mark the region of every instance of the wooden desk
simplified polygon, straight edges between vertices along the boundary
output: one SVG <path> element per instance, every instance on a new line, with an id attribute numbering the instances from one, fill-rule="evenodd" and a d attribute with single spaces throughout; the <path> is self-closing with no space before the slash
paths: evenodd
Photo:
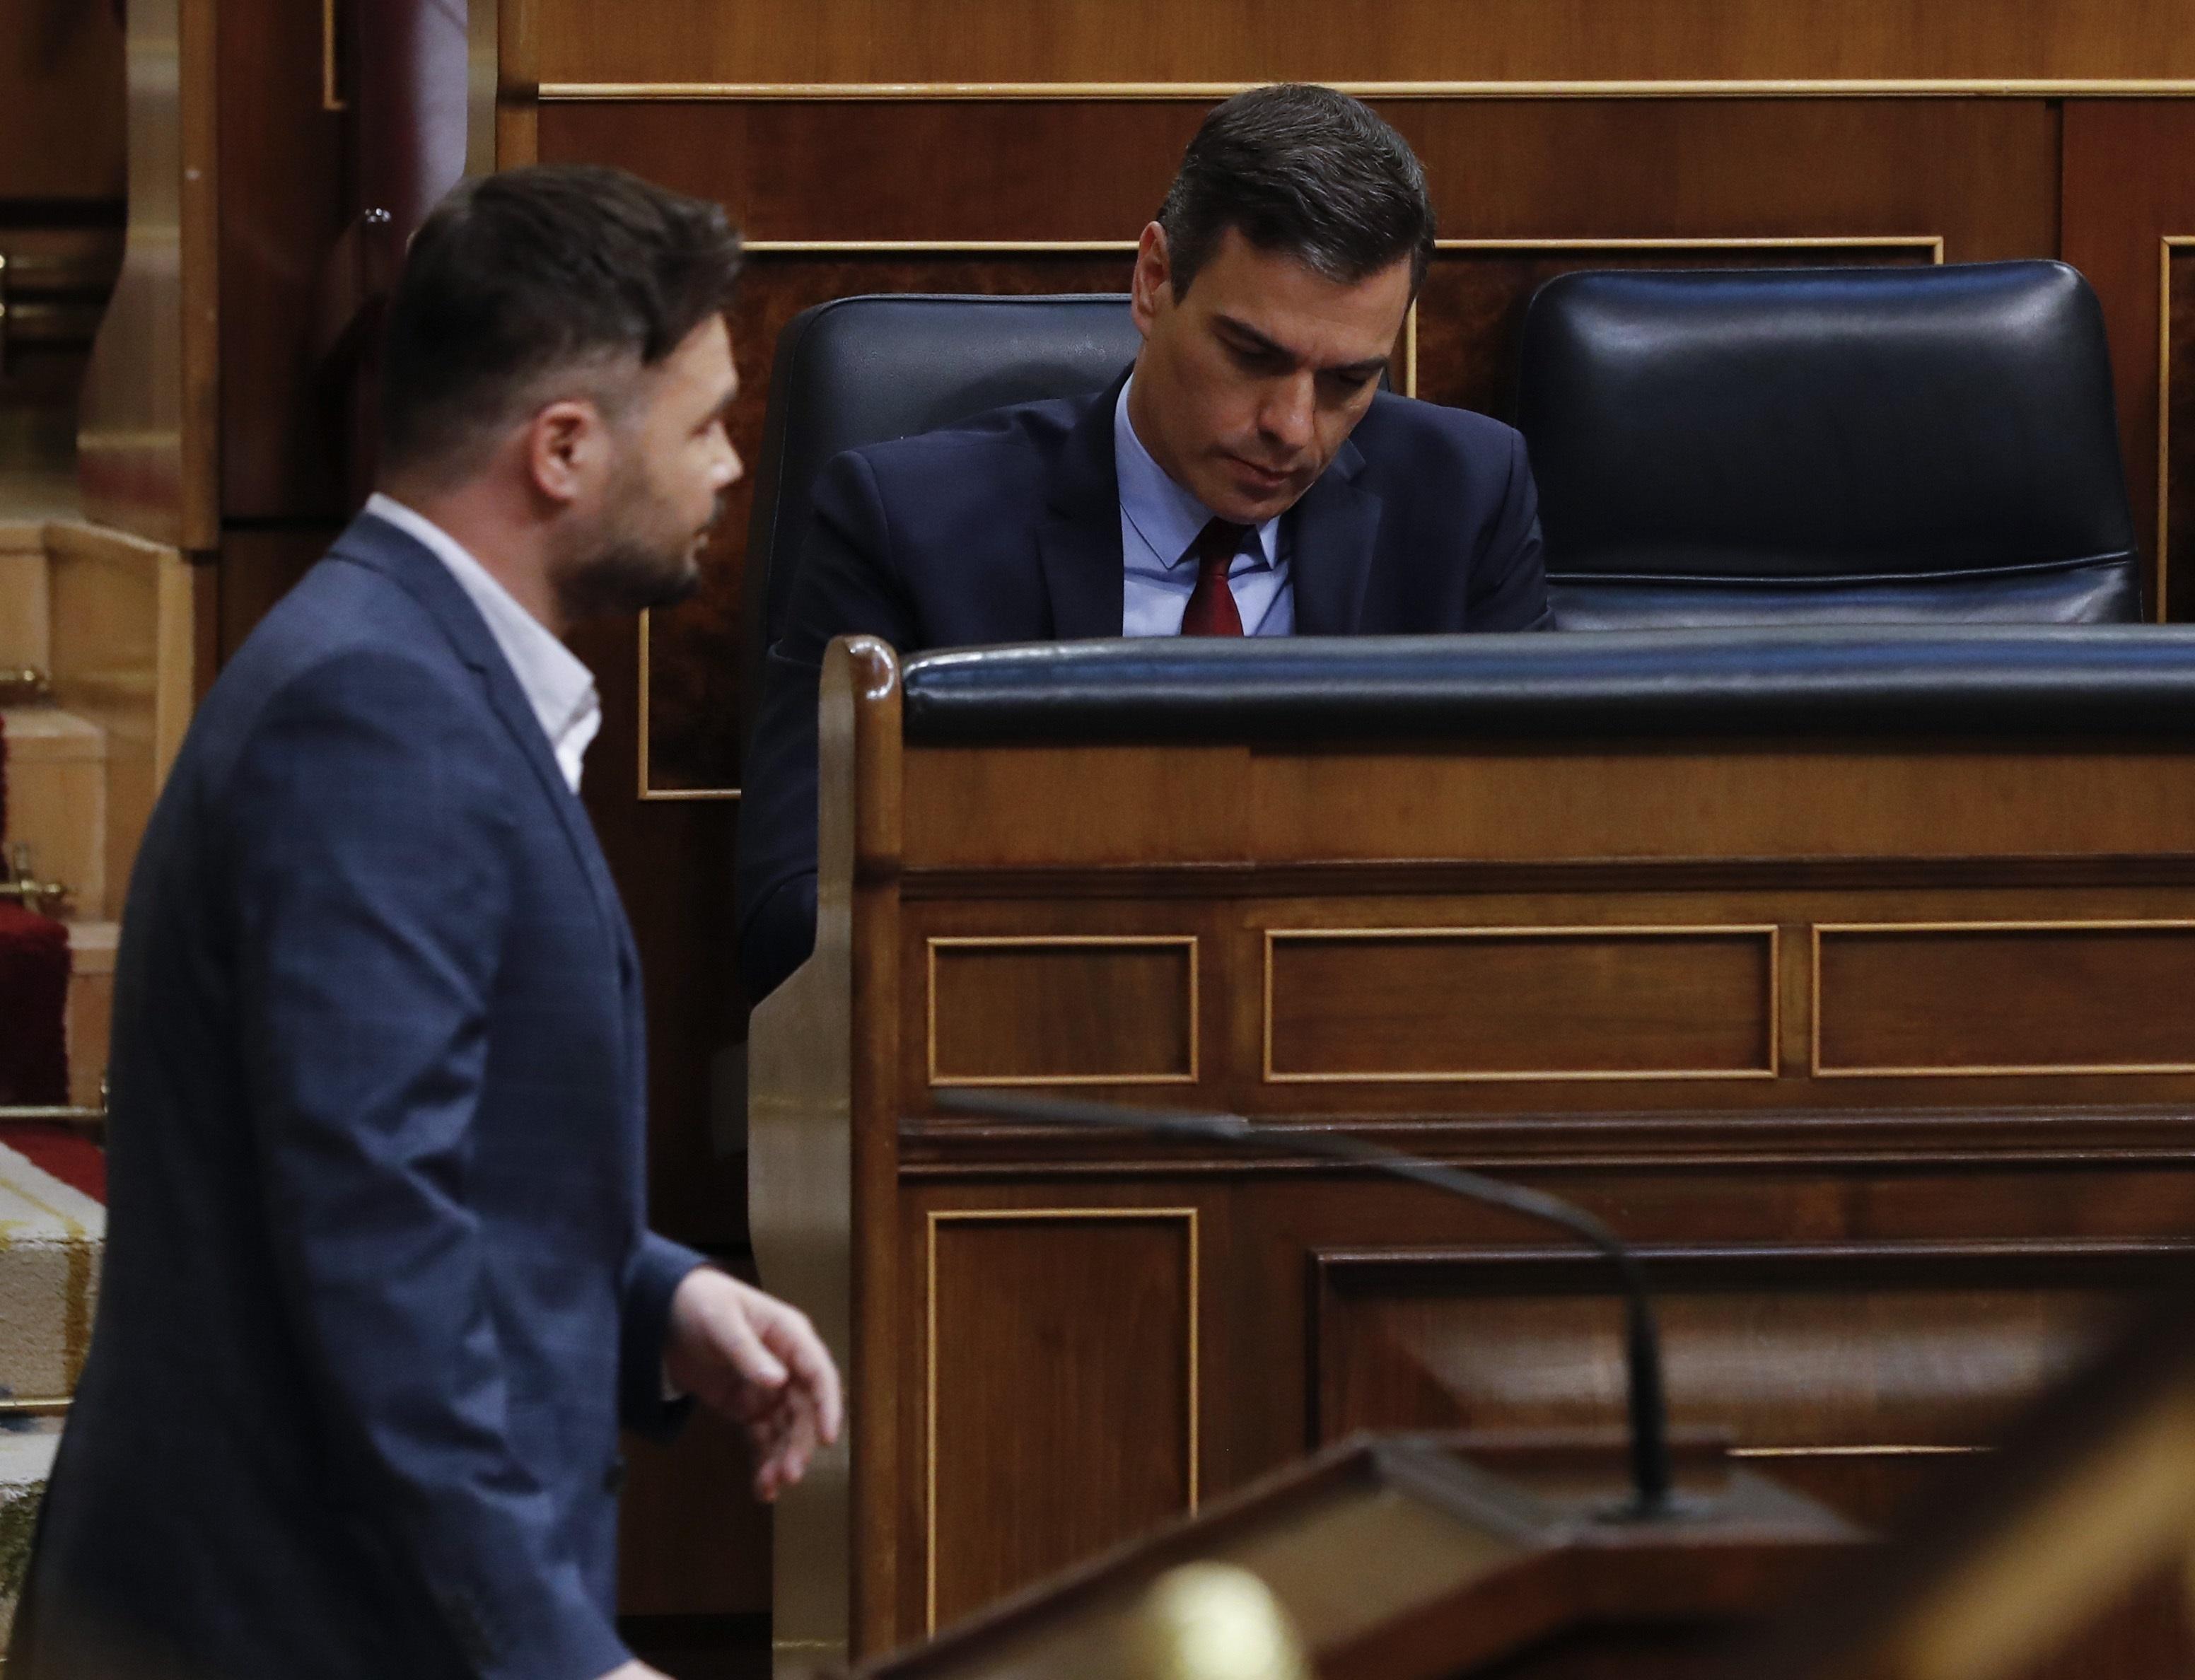
<path id="1" fill-rule="evenodd" d="M 1684 739 L 1612 725 L 1609 736 L 1482 740 L 939 741 L 903 729 L 902 674 L 889 649 L 858 641 L 832 650 L 824 685 L 821 918 L 815 957 L 755 1015 L 752 1116 L 753 1229 L 764 1280 L 809 1308 L 851 1372 L 853 1443 L 779 1511 L 777 1632 L 784 1652 L 879 1654 L 1357 1429 L 1590 1429 L 1620 1418 L 1619 1313 L 1600 1263 L 1507 1217 L 1287 1157 L 1236 1158 L 940 1119 L 930 1095 L 940 1085 L 1017 1085 L 1334 1125 L 1570 1195 L 1638 1244 L 1662 1298 L 1675 1423 L 1732 1430 L 1737 1454 L 1869 1525 L 1886 1523 L 1943 1464 L 1984 1447 L 2008 1414 L 2111 1331 L 2128 1292 L 2185 1273 L 2195 1226 L 2195 785 L 2186 742 L 2141 723 L 2116 739 L 2009 739 L 1998 733 Z"/>

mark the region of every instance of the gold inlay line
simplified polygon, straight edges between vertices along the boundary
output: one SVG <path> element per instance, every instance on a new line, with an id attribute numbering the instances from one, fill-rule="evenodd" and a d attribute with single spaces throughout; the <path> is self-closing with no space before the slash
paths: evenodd
<path id="1" fill-rule="evenodd" d="M 1331 84 L 1365 100 L 1787 99 L 1837 97 L 2010 99 L 2195 97 L 2195 81 L 2186 78 L 1762 78 L 1354 81 Z M 555 81 L 540 83 L 536 94 L 541 104 L 600 102 L 1095 101 L 1217 101 L 1266 83 L 1254 79 L 1219 81 L 775 82 Z"/>
<path id="2" fill-rule="evenodd" d="M 1942 1444 L 1871 1444 L 1866 1445 L 1798 1446 L 1770 1446 L 1730 1448 L 1727 1455 L 1734 1458 L 1785 1459 L 1843 1458 L 1967 1456 L 1984 1453 L 1992 1450 L 1984 1446 Z"/>

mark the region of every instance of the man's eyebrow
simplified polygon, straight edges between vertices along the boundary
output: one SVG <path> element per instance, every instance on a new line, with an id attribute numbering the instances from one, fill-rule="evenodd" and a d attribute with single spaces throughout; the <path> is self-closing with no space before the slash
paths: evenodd
<path id="1" fill-rule="evenodd" d="M 1223 313 L 1213 315 L 1214 323 L 1236 337 L 1247 341 L 1250 348 L 1256 352 L 1298 364 L 1305 359 L 1300 354 L 1261 333 L 1240 319 Z M 1387 365 L 1388 358 L 1384 355 L 1320 371 L 1360 378 L 1372 377 Z"/>

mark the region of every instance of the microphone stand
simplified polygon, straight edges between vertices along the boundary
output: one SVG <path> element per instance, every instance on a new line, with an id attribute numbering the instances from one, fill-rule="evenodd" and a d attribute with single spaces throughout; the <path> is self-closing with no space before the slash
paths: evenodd
<path id="1" fill-rule="evenodd" d="M 1239 1115 L 1155 1109 L 1031 1095 L 950 1088 L 933 1093 L 939 1111 L 973 1118 L 1098 1131 L 1131 1131 L 1243 1148 L 1288 1149 L 1409 1181 L 1560 1227 L 1607 1257 L 1616 1269 L 1627 1299 L 1626 1350 L 1633 1500 L 1616 1515 L 1628 1521 L 1665 1516 L 1673 1508 L 1667 1410 L 1657 1325 L 1637 1257 L 1610 1228 L 1586 1211 L 1549 1194 L 1413 1157 L 1348 1135 L 1258 1127 Z"/>

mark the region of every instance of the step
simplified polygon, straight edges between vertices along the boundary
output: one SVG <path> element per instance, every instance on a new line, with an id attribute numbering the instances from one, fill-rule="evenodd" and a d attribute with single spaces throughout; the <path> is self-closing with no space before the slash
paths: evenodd
<path id="1" fill-rule="evenodd" d="M 60 1436 L 58 1420 L 25 1420 L 16 1426 L 0 1425 L 0 1652 L 6 1647 L 20 1588 L 38 1505 L 49 1476 Z"/>
<path id="2" fill-rule="evenodd" d="M 0 1130 L 0 1397 L 37 1402 L 62 1399 L 72 1393 L 88 1343 L 97 1298 L 105 1231 L 105 1208 L 90 1191 L 103 1191 L 103 1161 L 88 1141 L 55 1128 L 9 1126 Z M 0 1415 L 0 1654 L 6 1649 L 36 1516 L 61 1434 L 62 1414 Z M 50 1172 L 30 1158 L 33 1154 L 55 1168 Z"/>
<path id="3" fill-rule="evenodd" d="M 36 1147 L 20 1134 L 20 1150 L 0 1140 L 0 1398 L 36 1402 L 58 1401 L 72 1393 L 88 1343 L 96 1299 L 106 1220 L 105 1207 L 90 1194 L 35 1163 L 26 1152 Z M 45 1143 L 44 1153 L 63 1171 L 65 1160 L 88 1151 L 82 1140 L 57 1134 Z"/>
<path id="4" fill-rule="evenodd" d="M 118 922 L 68 922 L 72 960 L 67 1004 L 67 1038 L 69 1065 L 69 1102 L 75 1106 L 86 1108 L 102 1107 L 102 1086 L 108 1062 L 112 1020 L 114 965 L 119 929 Z"/>
<path id="5" fill-rule="evenodd" d="M 103 919 L 110 914 L 107 895 L 108 831 L 108 738 L 99 725 L 57 707 L 32 706 L 0 709 L 0 730 L 4 730 L 8 793 L 5 842 L 30 845 L 34 872 L 41 880 L 62 882 L 70 889 L 69 913 L 89 920 Z"/>

